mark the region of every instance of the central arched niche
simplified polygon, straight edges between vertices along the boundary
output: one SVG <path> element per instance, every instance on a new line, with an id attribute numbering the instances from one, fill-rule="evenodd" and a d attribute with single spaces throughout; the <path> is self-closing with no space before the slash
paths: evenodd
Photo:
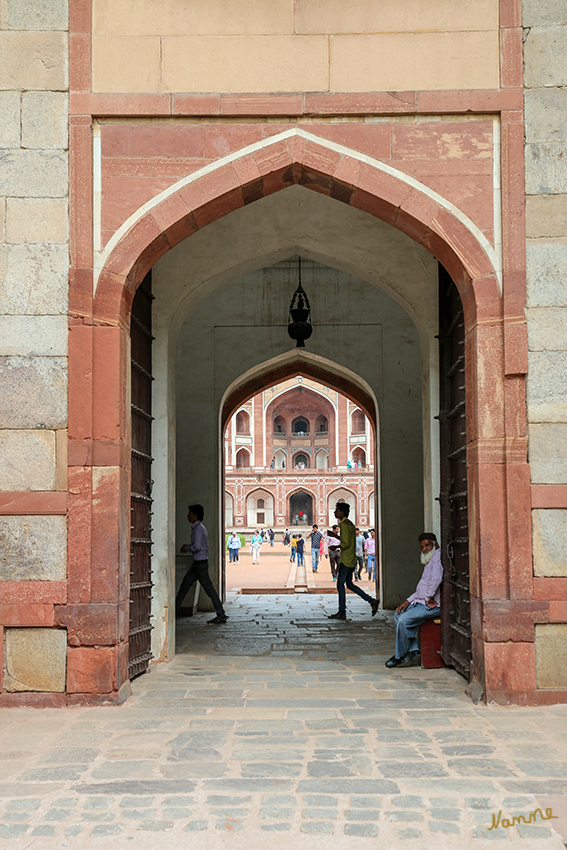
<path id="1" fill-rule="evenodd" d="M 307 260 L 302 261 L 303 284 L 310 298 L 314 331 L 307 345 L 310 352 L 351 370 L 369 385 L 378 401 L 380 425 L 385 603 L 389 608 L 407 595 L 417 551 L 416 539 L 423 525 L 423 480 L 421 378 L 421 358 L 417 330 L 405 310 L 377 288 L 341 271 Z M 287 314 L 290 298 L 297 284 L 297 259 L 293 258 L 246 274 L 205 298 L 189 315 L 178 336 L 176 377 L 178 437 L 177 442 L 177 549 L 187 537 L 186 504 L 193 500 L 204 502 L 211 543 L 219 538 L 219 467 L 218 424 L 221 394 L 241 374 L 289 350 L 292 345 L 287 333 Z M 213 554 L 211 545 L 211 562 L 217 562 L 220 552 Z"/>

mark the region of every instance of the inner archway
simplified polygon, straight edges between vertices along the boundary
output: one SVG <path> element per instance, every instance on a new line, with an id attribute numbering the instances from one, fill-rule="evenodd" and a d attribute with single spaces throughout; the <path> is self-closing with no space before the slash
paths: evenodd
<path id="1" fill-rule="evenodd" d="M 235 384 L 225 404 L 232 398 L 236 404 L 244 403 L 251 416 L 250 426 L 254 437 L 252 469 L 248 474 L 228 463 L 224 466 L 223 491 L 231 496 L 234 504 L 233 523 L 244 539 L 239 561 L 225 559 L 226 592 L 246 593 L 288 592 L 301 577 L 296 573 L 293 554 L 285 543 L 285 530 L 302 535 L 310 564 L 312 544 L 309 536 L 312 524 L 318 524 L 324 537 L 327 530 L 327 494 L 338 487 L 348 471 L 350 432 L 348 425 L 351 410 L 361 404 L 376 412 L 376 400 L 356 375 L 344 376 L 345 386 L 350 385 L 350 399 L 333 387 L 341 370 L 337 364 L 303 352 L 292 351 L 269 364 L 262 364 Z M 369 515 L 369 495 L 376 486 L 378 467 L 372 464 L 351 479 L 361 507 L 362 529 L 367 530 L 376 524 L 374 515 Z M 331 562 L 322 556 L 317 573 L 311 570 L 308 592 L 314 594 L 334 591 Z M 237 438 L 235 431 L 236 413 L 232 413 L 224 430 L 224 457 L 232 457 Z M 252 566 L 256 557 L 247 548 L 262 526 L 266 534 L 261 550 L 263 567 L 260 572 Z M 286 432 L 273 430 L 273 423 L 282 420 L 286 422 L 323 422 L 325 430 L 289 428 Z M 240 390 L 258 375 L 263 378 L 263 389 L 244 401 Z M 286 468 L 276 466 L 277 455 L 270 450 L 273 445 L 283 446 L 276 451 L 290 450 L 292 465 Z M 333 467 L 322 467 L 310 462 L 316 449 L 325 459 L 332 450 Z M 376 457 L 375 429 L 370 423 L 367 427 L 372 460 Z M 263 509 L 268 506 L 268 498 L 257 499 L 263 492 L 272 494 L 276 510 L 269 516 Z M 310 373 L 316 367 L 327 372 L 324 384 L 314 380 Z M 362 580 L 368 593 L 376 595 L 377 587 L 365 575 Z M 290 370 L 287 377 L 280 371 L 284 368 Z M 224 538 L 232 529 L 225 527 Z M 276 381 L 275 368 L 281 372 Z M 242 514 L 240 504 L 248 507 Z M 297 416 L 298 411 L 303 411 L 303 418 Z M 291 369 L 302 369 L 299 375 Z M 275 531 L 275 542 L 270 531 Z"/>
<path id="2" fill-rule="evenodd" d="M 313 499 L 312 495 L 300 490 L 290 496 L 289 503 L 289 525 L 293 527 L 310 527 L 313 523 Z"/>

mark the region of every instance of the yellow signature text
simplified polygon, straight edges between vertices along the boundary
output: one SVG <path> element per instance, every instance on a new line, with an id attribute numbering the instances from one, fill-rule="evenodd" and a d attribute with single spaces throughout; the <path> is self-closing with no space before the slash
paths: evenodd
<path id="1" fill-rule="evenodd" d="M 528 814 L 513 816 L 511 820 L 507 818 L 502 818 L 502 812 L 500 809 L 498 814 L 492 814 L 492 825 L 487 829 L 491 830 L 501 827 L 506 829 L 514 826 L 532 824 L 537 822 L 538 816 L 543 822 L 552 819 L 557 819 L 557 816 L 554 816 L 551 808 L 545 808 L 545 816 L 540 807 Z"/>

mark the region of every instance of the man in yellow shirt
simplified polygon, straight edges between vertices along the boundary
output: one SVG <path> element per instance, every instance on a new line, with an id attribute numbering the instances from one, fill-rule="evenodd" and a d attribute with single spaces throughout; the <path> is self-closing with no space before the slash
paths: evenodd
<path id="1" fill-rule="evenodd" d="M 356 532 L 354 524 L 348 518 L 351 506 L 344 502 L 338 502 L 334 514 L 339 522 L 340 536 L 340 548 L 341 554 L 337 585 L 339 604 L 338 612 L 329 616 L 329 619 L 346 620 L 346 595 L 345 586 L 365 600 L 371 605 L 372 616 L 376 615 L 379 605 L 378 600 L 371 597 L 359 587 L 353 583 L 353 576 L 356 565 Z"/>

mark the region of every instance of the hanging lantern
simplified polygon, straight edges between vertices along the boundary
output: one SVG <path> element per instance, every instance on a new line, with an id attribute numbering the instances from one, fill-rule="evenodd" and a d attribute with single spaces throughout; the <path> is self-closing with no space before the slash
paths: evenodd
<path id="1" fill-rule="evenodd" d="M 298 286 L 292 298 L 289 311 L 290 315 L 290 321 L 288 325 L 288 333 L 291 338 L 297 342 L 296 347 L 305 347 L 305 340 L 311 336 L 313 330 L 310 319 L 310 305 L 307 295 L 302 287 L 301 280 L 301 259 L 299 256 L 298 273 Z"/>

